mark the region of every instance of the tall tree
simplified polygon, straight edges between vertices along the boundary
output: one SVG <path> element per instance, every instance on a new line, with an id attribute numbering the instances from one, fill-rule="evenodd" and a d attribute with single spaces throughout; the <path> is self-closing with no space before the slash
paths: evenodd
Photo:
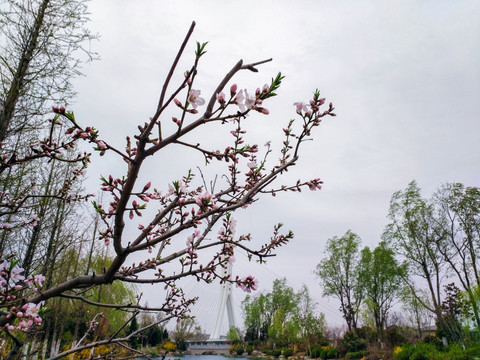
<path id="1" fill-rule="evenodd" d="M 399 294 L 402 288 L 402 280 L 406 275 L 406 270 L 405 266 L 399 266 L 394 256 L 393 250 L 388 248 L 383 241 L 372 251 L 367 247 L 362 250 L 359 270 L 360 282 L 365 292 L 365 296 L 366 302 L 373 314 L 375 326 L 378 334 L 381 337 L 387 321 L 389 311 L 393 305 L 395 300 L 399 298 Z"/>
<path id="2" fill-rule="evenodd" d="M 295 317 L 298 321 L 298 326 L 299 330 L 298 335 L 299 337 L 305 345 L 308 354 L 310 352 L 312 344 L 318 343 L 321 338 L 325 337 L 327 325 L 324 313 L 317 313 L 317 308 L 318 304 L 313 300 L 306 285 L 303 285 L 301 289 L 298 293 L 298 302 L 297 313 Z"/>
<path id="3" fill-rule="evenodd" d="M 319 279 L 322 287 L 324 296 L 335 296 L 340 302 L 340 309 L 347 324 L 348 330 L 356 332 L 359 311 L 364 295 L 364 290 L 360 281 L 359 273 L 357 267 L 360 259 L 359 248 L 361 241 L 359 236 L 349 230 L 341 237 L 333 237 L 328 240 L 325 252 L 326 256 L 317 266 L 315 272 Z"/>
<path id="4" fill-rule="evenodd" d="M 6 0 L 0 6 L 0 112 L 0 141 L 4 140 L 9 132 L 15 132 L 32 129 L 43 119 L 36 117 L 45 113 L 48 101 L 64 103 L 72 99 L 73 94 L 72 79 L 79 74 L 79 66 L 83 59 L 90 60 L 93 54 L 88 49 L 88 42 L 95 37 L 84 26 L 88 22 L 86 0 Z"/>
<path id="5" fill-rule="evenodd" d="M 475 295 L 475 287 L 480 285 L 479 271 L 480 245 L 480 189 L 475 187 L 466 187 L 462 184 L 458 183 L 444 185 L 433 195 L 433 202 L 437 210 L 437 215 L 436 219 L 438 226 L 442 227 L 446 240 L 444 246 L 439 247 L 438 251 L 446 262 L 465 292 L 472 311 L 474 320 L 477 326 L 480 327 L 480 305 Z"/>
<path id="6" fill-rule="evenodd" d="M 409 279 L 405 279 L 411 290 L 416 290 L 413 283 L 417 277 L 424 281 L 428 290 L 430 303 L 423 302 L 421 296 L 417 296 L 418 300 L 436 316 L 438 322 L 443 322 L 442 309 L 442 281 L 448 270 L 446 263 L 438 250 L 445 246 L 445 234 L 442 227 L 435 220 L 435 208 L 428 200 L 422 198 L 420 189 L 413 180 L 404 191 L 399 191 L 393 194 L 390 205 L 389 216 L 390 221 L 383 235 L 384 240 L 388 243 L 408 266 Z"/>

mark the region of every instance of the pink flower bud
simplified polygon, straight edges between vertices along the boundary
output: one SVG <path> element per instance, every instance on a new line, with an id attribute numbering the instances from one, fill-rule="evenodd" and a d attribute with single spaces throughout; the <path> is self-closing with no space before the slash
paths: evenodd
<path id="1" fill-rule="evenodd" d="M 236 94 L 237 90 L 237 84 L 233 84 L 230 89 L 230 93 L 232 97 L 233 96 Z"/>

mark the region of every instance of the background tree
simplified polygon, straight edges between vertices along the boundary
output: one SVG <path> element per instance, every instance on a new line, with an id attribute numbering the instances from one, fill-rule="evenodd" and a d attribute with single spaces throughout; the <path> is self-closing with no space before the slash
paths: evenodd
<path id="1" fill-rule="evenodd" d="M 89 49 L 89 41 L 95 38 L 85 26 L 88 21 L 86 0 L 7 0 L 0 5 L 0 87 L 0 141 L 4 141 L 9 134 L 32 131 L 45 120 L 40 115 L 45 114 L 48 102 L 65 104 L 73 98 L 74 93 L 72 83 L 73 78 L 80 74 L 79 67 L 82 62 L 90 60 L 95 56 Z"/>
<path id="2" fill-rule="evenodd" d="M 446 246 L 445 242 L 446 238 L 443 229 L 435 219 L 435 211 L 433 205 L 421 196 L 420 190 L 415 181 L 412 181 L 405 190 L 394 193 L 390 204 L 389 217 L 391 223 L 387 225 L 383 238 L 398 254 L 408 267 L 409 278 L 405 280 L 414 295 L 420 303 L 434 314 L 439 323 L 443 322 L 442 311 L 442 281 L 448 270 L 444 259 L 440 254 L 439 249 Z M 425 282 L 429 295 L 429 302 L 424 302 L 422 298 L 414 292 L 416 288 L 414 284 L 415 278 L 419 278 Z"/>
<path id="3" fill-rule="evenodd" d="M 393 250 L 388 248 L 385 243 L 382 242 L 372 251 L 367 247 L 362 250 L 360 264 L 358 269 L 361 283 L 365 293 L 366 304 L 370 309 L 372 313 L 377 334 L 381 337 L 383 332 L 387 325 L 388 314 L 394 303 L 398 299 L 403 284 L 402 280 L 406 275 L 406 266 L 400 267 L 395 259 Z"/>
<path id="4" fill-rule="evenodd" d="M 242 303 L 244 317 L 245 333 L 245 341 L 259 340 L 265 343 L 269 342 L 273 343 L 277 346 L 287 346 L 291 345 L 299 340 L 305 342 L 308 348 L 311 342 L 318 340 L 324 336 L 326 329 L 326 323 L 324 314 L 317 313 L 316 304 L 311 297 L 307 288 L 304 284 L 299 292 L 295 292 L 293 288 L 287 285 L 285 278 L 275 280 L 271 292 L 263 294 L 259 294 L 253 297 L 247 296 Z"/>
<path id="5" fill-rule="evenodd" d="M 363 284 L 361 283 L 357 266 L 360 260 L 359 247 L 361 240 L 358 235 L 349 230 L 341 237 L 333 237 L 327 241 L 327 246 L 325 251 L 326 257 L 320 261 L 316 268 L 315 273 L 320 280 L 324 296 L 335 296 L 341 303 L 340 309 L 345 320 L 349 331 L 356 331 L 360 306 L 362 302 L 364 294 Z"/>
<path id="6" fill-rule="evenodd" d="M 242 302 L 242 309 L 244 318 L 245 334 L 245 341 L 252 341 L 256 340 L 265 341 L 268 339 L 268 331 L 271 321 L 270 315 L 266 312 L 267 298 L 264 294 L 260 294 L 253 297 L 248 294 Z"/>
<path id="7" fill-rule="evenodd" d="M 243 337 L 239 328 L 235 327 L 230 327 L 226 335 L 227 340 L 234 344 L 238 344 L 242 342 L 242 339 Z"/>
<path id="8" fill-rule="evenodd" d="M 201 327 L 194 319 L 190 318 L 184 318 L 177 321 L 177 322 L 175 327 L 171 334 L 172 338 L 177 345 L 177 349 L 182 350 L 186 350 L 187 345 L 186 344 L 187 341 L 204 341 L 208 339 L 208 335 L 203 331 Z"/>
<path id="9" fill-rule="evenodd" d="M 317 313 L 318 304 L 313 300 L 306 285 L 303 285 L 301 289 L 298 293 L 298 306 L 296 318 L 298 321 L 298 326 L 299 330 L 298 335 L 299 338 L 305 346 L 307 353 L 310 353 L 312 345 L 318 343 L 326 337 L 327 325 L 324 313 Z"/>
<path id="10" fill-rule="evenodd" d="M 438 224 L 442 228 L 446 238 L 445 245 L 438 248 L 440 254 L 463 288 L 469 303 L 476 326 L 480 328 L 480 313 L 479 304 L 474 293 L 474 288 L 480 284 L 479 272 L 478 268 L 479 264 L 480 234 L 480 189 L 475 187 L 465 187 L 463 184 L 456 183 L 444 185 L 438 189 L 434 195 L 432 200 L 437 211 L 437 215 L 436 220 Z"/>

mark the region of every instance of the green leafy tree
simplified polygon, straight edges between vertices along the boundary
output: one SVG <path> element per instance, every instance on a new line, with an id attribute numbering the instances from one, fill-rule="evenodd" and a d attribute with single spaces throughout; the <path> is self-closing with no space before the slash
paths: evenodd
<path id="1" fill-rule="evenodd" d="M 236 344 L 241 343 L 241 339 L 242 337 L 239 329 L 235 327 L 230 327 L 226 335 L 227 341 L 228 339 L 231 343 Z"/>
<path id="2" fill-rule="evenodd" d="M 327 325 L 324 313 L 317 313 L 317 304 L 311 297 L 308 288 L 304 284 L 298 294 L 298 305 L 296 317 L 299 330 L 299 338 L 305 345 L 308 354 L 310 353 L 312 344 L 320 343 L 318 342 L 326 336 Z"/>
<path id="3" fill-rule="evenodd" d="M 364 295 L 364 290 L 357 267 L 360 260 L 359 247 L 361 240 L 358 235 L 349 230 L 341 237 L 334 237 L 328 240 L 326 251 L 326 257 L 320 261 L 316 268 L 315 273 L 320 280 L 324 296 L 335 296 L 340 302 L 340 309 L 345 320 L 349 331 L 356 331 L 359 312 Z"/>
<path id="4" fill-rule="evenodd" d="M 439 251 L 465 292 L 476 326 L 480 328 L 480 304 L 476 298 L 474 288 L 480 284 L 479 272 L 480 242 L 480 189 L 476 187 L 467 187 L 459 183 L 445 184 L 437 190 L 433 197 L 433 202 L 437 210 L 437 222 L 442 228 L 446 238 L 445 246 L 439 247 Z"/>
<path id="5" fill-rule="evenodd" d="M 421 304 L 435 314 L 437 320 L 440 324 L 443 320 L 442 313 L 442 280 L 448 272 L 447 263 L 438 250 L 446 246 L 446 238 L 442 226 L 435 219 L 436 213 L 433 204 L 421 196 L 420 189 L 413 180 L 405 190 L 394 193 L 392 197 L 388 216 L 391 222 L 387 225 L 383 238 L 396 252 L 407 265 L 409 277 L 405 280 L 413 294 Z M 421 296 L 416 293 L 415 278 L 419 278 L 426 283 L 430 300 L 426 303 Z"/>
<path id="6" fill-rule="evenodd" d="M 244 317 L 245 333 L 245 341 L 253 341 L 258 339 L 262 341 L 266 340 L 268 336 L 268 328 L 270 325 L 271 319 L 269 314 L 267 313 L 266 308 L 267 297 L 263 294 L 260 294 L 254 297 L 247 295 L 242 302 L 242 308 Z"/>
<path id="7" fill-rule="evenodd" d="M 293 288 L 289 287 L 286 282 L 286 278 L 274 280 L 272 292 L 267 295 L 267 304 L 266 308 L 270 315 L 271 322 L 268 331 L 268 335 L 269 339 L 279 345 L 288 345 L 295 341 L 299 329 L 296 315 L 299 301 L 298 302 L 299 296 L 295 292 Z"/>
<path id="8" fill-rule="evenodd" d="M 399 266 L 395 258 L 393 250 L 388 248 L 383 241 L 372 252 L 367 246 L 362 250 L 360 263 L 358 268 L 360 281 L 365 292 L 365 303 L 372 312 L 377 333 L 381 336 L 386 326 L 386 321 L 390 310 L 395 301 L 399 299 L 399 295 L 403 284 L 402 280 L 406 275 L 406 266 Z"/>
<path id="9" fill-rule="evenodd" d="M 138 323 L 136 317 L 133 317 L 133 318 L 130 323 L 127 333 L 129 335 L 135 333 L 138 329 Z M 136 336 L 132 336 L 131 338 L 130 336 L 129 342 L 130 346 L 135 349 L 138 349 L 139 345 L 138 337 Z"/>

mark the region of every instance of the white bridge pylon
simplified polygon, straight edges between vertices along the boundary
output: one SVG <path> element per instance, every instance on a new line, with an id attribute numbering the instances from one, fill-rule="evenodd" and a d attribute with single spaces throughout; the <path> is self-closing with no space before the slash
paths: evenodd
<path id="1" fill-rule="evenodd" d="M 209 340 L 220 340 L 220 333 L 223 322 L 225 311 L 226 310 L 227 312 L 229 329 L 235 326 L 235 319 L 233 309 L 232 288 L 232 284 L 228 282 L 224 282 L 221 286 L 221 294 L 214 328 L 210 336 Z M 232 272 L 232 265 L 229 261 L 226 266 L 222 271 L 223 277 L 230 275 L 231 278 Z"/>

